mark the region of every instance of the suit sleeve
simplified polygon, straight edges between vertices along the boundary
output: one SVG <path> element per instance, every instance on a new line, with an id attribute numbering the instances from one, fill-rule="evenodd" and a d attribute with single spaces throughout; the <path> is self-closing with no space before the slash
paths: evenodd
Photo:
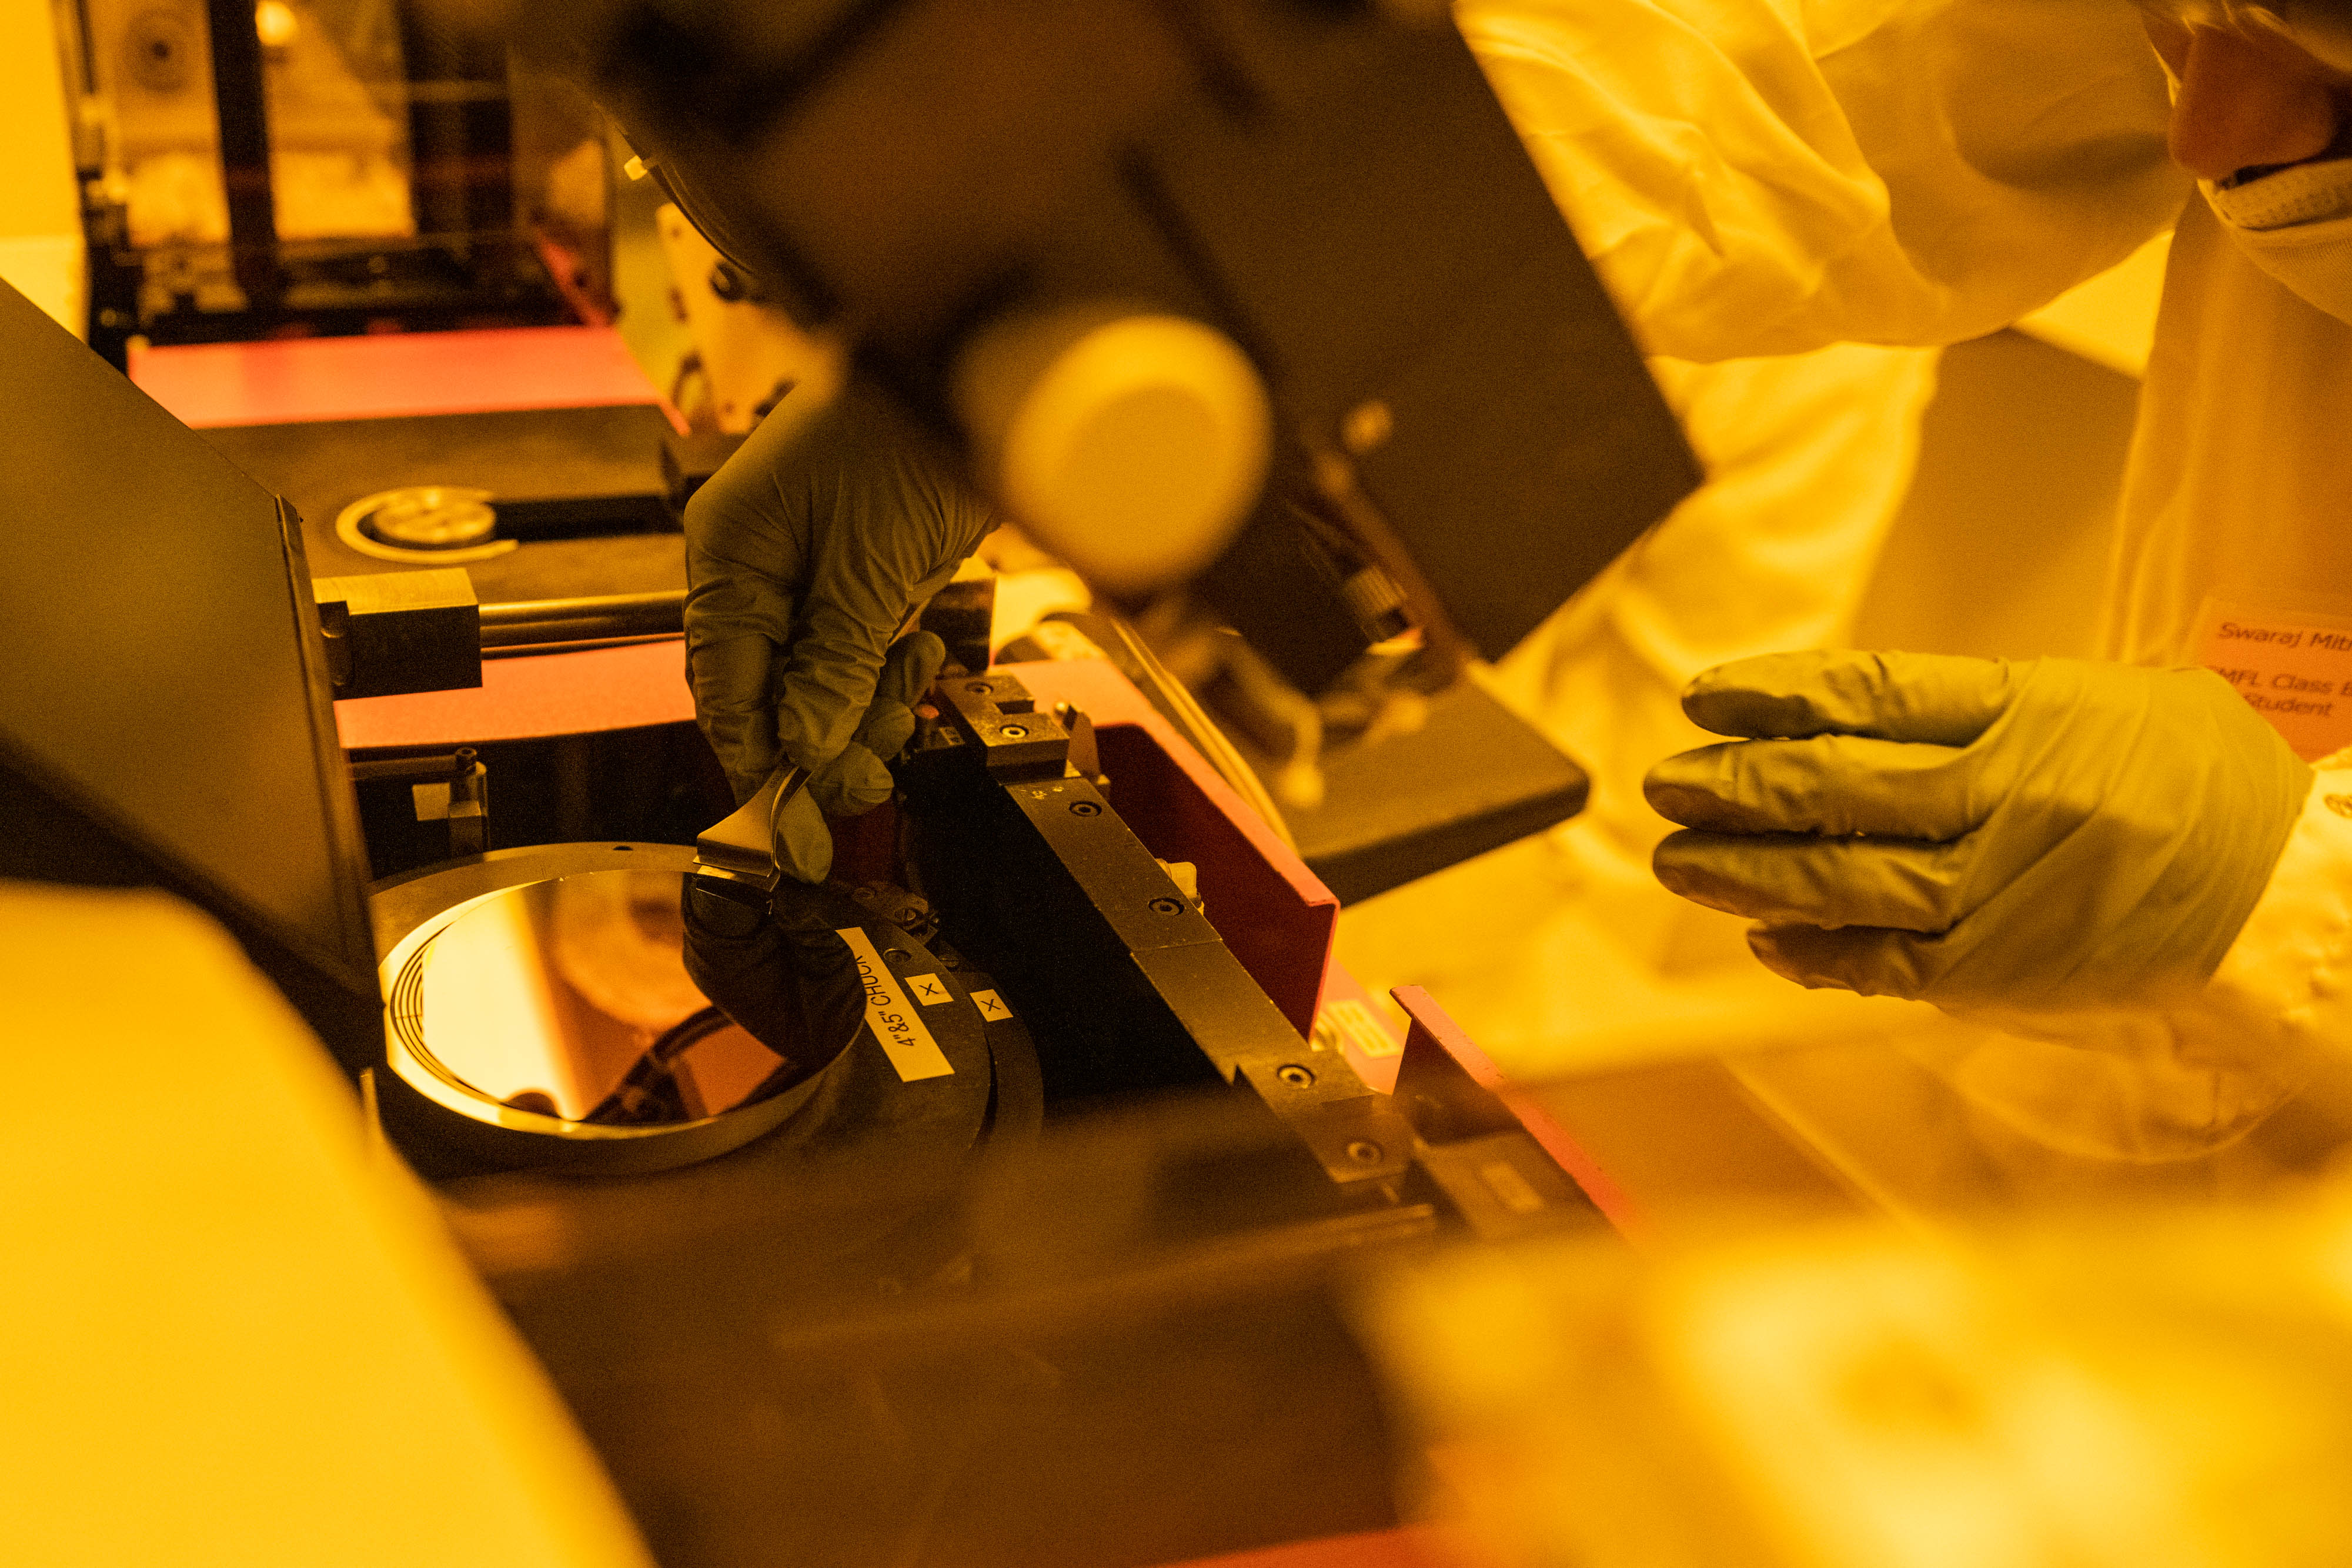
<path id="1" fill-rule="evenodd" d="M 1915 346 L 1952 342 L 1997 329 L 2116 262 L 2170 224 L 2193 187 L 2165 156 L 2165 81 L 2130 5 L 2076 0 L 1463 0 L 1455 16 L 1560 207 L 1648 352 L 1699 361 L 1797 352 L 1843 341 Z"/>

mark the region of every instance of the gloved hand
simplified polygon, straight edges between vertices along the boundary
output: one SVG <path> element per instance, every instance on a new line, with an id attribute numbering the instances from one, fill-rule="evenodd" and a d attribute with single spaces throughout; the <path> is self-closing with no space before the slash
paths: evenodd
<path id="1" fill-rule="evenodd" d="M 2209 979 L 2260 896 L 2300 811 L 2311 773 L 2271 727 L 2216 674 L 2054 659 L 2021 663 L 1904 653 L 1816 652 L 1746 658 L 1701 674 L 1684 695 L 1685 712 L 1714 733 L 1754 737 L 1688 751 L 1656 765 L 1643 783 L 1652 806 L 1685 828 L 1660 843 L 1654 866 L 1665 887 L 1706 906 L 1755 918 L 1749 945 L 1767 967 L 1804 986 L 1925 999 L 1950 1008 L 2055 1009 L 2145 999 Z"/>
<path id="2" fill-rule="evenodd" d="M 911 612 L 946 582 L 996 521 L 985 504 L 930 462 L 919 438 L 874 394 L 854 385 L 804 423 L 772 415 L 688 504 L 686 521 L 688 595 L 685 611 L 688 670 L 699 721 L 740 802 L 750 798 L 783 758 L 811 769 L 810 785 L 785 808 L 786 871 L 806 882 L 822 881 L 831 866 L 831 840 L 822 816 L 857 813 L 888 798 L 890 779 L 882 760 L 900 748 L 914 727 L 910 706 L 935 676 L 945 649 L 929 633 L 892 642 Z"/>
<path id="3" fill-rule="evenodd" d="M 803 883 L 821 883 L 830 873 L 834 845 L 825 820 L 860 814 L 888 800 L 894 784 L 886 761 L 896 756 L 912 737 L 917 722 L 913 706 L 934 681 L 945 660 L 945 643 L 933 633 L 917 629 L 890 646 L 864 716 L 852 739 L 833 760 L 818 768 L 801 790 L 788 800 L 778 821 L 777 855 L 781 868 Z"/>

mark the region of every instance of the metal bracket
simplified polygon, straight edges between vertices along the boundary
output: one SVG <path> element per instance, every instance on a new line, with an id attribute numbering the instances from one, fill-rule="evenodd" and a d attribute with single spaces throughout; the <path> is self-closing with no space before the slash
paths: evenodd
<path id="1" fill-rule="evenodd" d="M 980 748 L 987 773 L 1001 782 L 1041 778 L 1056 779 L 1066 773 L 1072 737 L 1057 714 L 1038 711 L 1034 697 L 1017 677 L 1000 671 L 979 675 L 942 677 L 933 687 L 931 701 L 970 743 Z"/>
<path id="2" fill-rule="evenodd" d="M 450 754 L 352 761 L 349 771 L 353 784 L 396 783 L 410 786 L 416 821 L 444 821 L 448 836 L 447 856 L 453 859 L 486 853 L 489 848 L 487 765 L 481 762 L 475 748 L 462 746 Z"/>

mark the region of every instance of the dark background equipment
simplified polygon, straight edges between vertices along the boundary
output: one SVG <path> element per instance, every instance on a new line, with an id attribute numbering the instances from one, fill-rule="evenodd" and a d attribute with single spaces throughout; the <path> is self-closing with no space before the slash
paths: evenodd
<path id="1" fill-rule="evenodd" d="M 657 405 L 641 403 L 212 427 L 201 436 L 232 462 L 289 501 L 304 520 L 307 553 L 317 576 L 333 578 L 465 565 L 485 603 L 684 590 L 685 577 L 678 517 L 670 503 L 661 457 L 673 431 Z M 426 507 L 439 507 L 443 521 L 475 526 L 434 531 Z M 409 528 L 382 513 L 406 505 Z M 348 515 L 373 499 L 375 514 Z"/>
<path id="2" fill-rule="evenodd" d="M 1276 0 L 1046 0 L 1000 8 L 901 0 L 604 0 L 514 6 L 513 28 L 590 81 L 690 216 L 803 325 L 827 327 L 854 348 L 857 371 L 897 399 L 985 489 L 989 465 L 957 392 L 958 366 L 991 335 L 1095 308 L 1171 314 L 1210 326 L 1247 356 L 1274 405 L 1274 481 L 1194 591 L 1308 695 L 1319 695 L 1402 611 L 1443 657 L 1502 654 L 1696 485 L 1697 469 L 1630 340 L 1444 8 L 1288 4 Z"/>
<path id="3" fill-rule="evenodd" d="M 452 1174 L 446 1201 L 479 1268 L 546 1363 L 669 1564 L 888 1555 L 908 1563 L 1139 1563 L 1388 1522 L 1397 1454 L 1334 1295 L 1350 1265 L 1389 1248 L 1591 1219 L 1589 1206 L 1517 1122 L 1421 1030 L 1396 1099 L 1370 1094 L 1334 1049 L 1307 1038 L 1321 970 L 1280 999 L 1220 930 L 1255 918 L 1193 895 L 1121 811 L 1148 795 L 1135 759 L 1083 756 L 1084 724 L 983 671 L 941 689 L 908 771 L 899 865 L 938 921 L 880 951 L 899 982 L 935 962 L 966 1008 L 998 995 L 982 1133 L 911 1138 L 889 1112 L 908 1084 L 827 1074 L 803 1115 L 711 1164 L 646 1178 Z M 981 7 L 885 4 L 587 7 L 591 67 L 645 120 L 650 153 L 683 178 L 752 176 L 721 200 L 765 286 L 854 343 L 857 367 L 952 453 L 967 444 L 947 382 L 969 337 L 1005 319 L 1113 298 L 1208 323 L 1244 351 L 1274 399 L 1278 483 L 1202 580 L 1202 595 L 1303 691 L 1319 694 L 1404 612 L 1439 655 L 1500 654 L 1682 495 L 1695 472 L 1639 361 L 1457 36 L 1381 9 L 1197 1 Z M 138 431 L 155 455 L 135 480 L 184 494 L 98 496 L 110 546 L 184 551 L 189 476 L 221 486 L 219 570 L 239 580 L 106 652 L 120 666 L 62 666 L 93 552 L 55 545 L 9 591 L 47 598 L 25 647 L 59 701 L 6 710 L 13 773 L 72 806 L 41 763 L 117 797 L 132 871 L 59 861 L 67 879 L 159 881 L 270 936 L 341 916 L 351 982 L 370 981 L 350 787 L 326 709 L 327 660 L 288 513 L 47 328 L 39 395 L 77 418 L 48 429 L 52 491 L 80 486 L 91 431 Z M 215 314 L 294 312 L 291 257 L 254 245 L 275 193 L 226 110 L 218 126 L 231 232 Z M 215 0 L 215 93 L 239 90 L 231 6 Z M 156 326 L 186 312 L 142 256 L 137 310 Z M 972 62 L 928 99 L 904 90 L 923 58 Z M 320 1009 L 313 1015 L 355 1068 L 382 1061 Z M 275 652 L 170 645 L 173 635 L 274 641 Z M 174 860 L 147 845 L 159 823 L 201 852 Z M 35 490 L 18 516 L 85 516 Z M 450 234 L 415 184 L 418 235 Z M 257 821 L 278 835 L 274 859 L 237 834 Z M 430 1127 L 397 1129 L 422 1159 L 436 1152 Z M 184 530 L 166 545 L 123 517 Z M 414 156 L 442 145 L 411 122 Z"/>
<path id="4" fill-rule="evenodd" d="M 943 689 L 908 779 L 908 864 L 925 881 L 935 930 L 864 915 L 897 980 L 946 977 L 949 1005 L 973 1009 L 962 1050 L 985 1052 L 943 1133 L 861 1047 L 844 1054 L 782 1126 L 713 1162 L 648 1176 L 454 1173 L 431 1125 L 386 1122 L 424 1165 L 449 1171 L 443 1199 L 468 1254 L 552 1374 L 667 1565 L 770 1562 L 780 1542 L 832 1562 L 885 1544 L 907 1562 L 1132 1565 L 1388 1522 L 1394 1465 L 1376 1385 L 1335 1301 L 1350 1269 L 1385 1249 L 1547 1225 L 1591 1225 L 1591 1209 L 1525 1131 L 1424 1037 L 1394 1101 L 1369 1093 L 1332 1047 L 1306 1040 L 1323 954 L 1256 936 L 1251 899 L 1217 921 L 1185 889 L 1112 805 L 1155 799 L 1143 754 L 1087 758 L 1083 715 L 1041 711 L 1013 681 L 988 673 Z M 13 674 L 0 709 L 9 873 L 50 882 L 170 887 L 222 918 L 356 1076 L 386 1069 L 348 765 L 334 744 L 327 657 L 293 524 L 282 507 L 12 291 L 0 291 L 0 341 L 21 371 L 0 412 L 25 438 L 0 492 L 21 529 L 0 589 L 0 648 Z M 418 765 L 457 789 L 464 758 Z M 614 861 L 638 853 L 608 839 L 578 848 Z M 1275 995 L 1265 954 L 1296 970 Z"/>
<path id="5" fill-rule="evenodd" d="M 362 903 L 366 861 L 330 704 L 331 683 L 297 523 L 281 502 L 229 465 L 14 289 L 0 284 L 0 422 L 10 433 L 10 460 L 0 467 L 0 515 L 9 518 L 6 568 L 0 579 L 0 874 L 50 883 L 165 886 L 220 918 L 354 1074 L 380 1047 L 374 957 Z"/>
<path id="6" fill-rule="evenodd" d="M 120 367 L 134 337 L 163 343 L 608 319 L 611 305 L 604 149 L 598 116 L 575 87 L 513 65 L 504 46 L 438 7 L 408 0 L 324 0 L 257 7 L 252 0 L 88 0 L 61 8 L 91 283 L 89 341 Z"/>
<path id="7" fill-rule="evenodd" d="M 1181 845 L 1181 772 L 1139 732 L 1043 703 L 1003 669 L 943 678 L 904 775 L 904 868 L 927 892 L 899 905 L 925 934 L 859 915 L 903 992 L 932 980 L 949 992 L 921 1009 L 957 1064 L 954 1076 L 898 1082 L 873 1051 L 828 1070 L 828 1095 L 760 1141 L 698 1166 L 627 1180 L 527 1171 L 454 1176 L 444 1187 L 455 1231 L 563 1389 L 667 1565 L 851 1560 L 1066 1568 L 1155 1563 L 1395 1523 L 1395 1476 L 1411 1463 L 1340 1304 L 1358 1270 L 1442 1241 L 1595 1224 L 1590 1205 L 1521 1125 L 1417 1024 L 1394 1097 L 1370 1093 L 1332 1046 L 1303 1040 L 1262 981 L 1279 941 L 1238 953 L 1152 852 Z M 1207 838 L 1192 838 L 1202 889 L 1215 889 Z M 1117 761 L 1091 756 L 1090 736 L 1118 731 Z M 1238 943 L 1258 909 L 1228 915 Z"/>

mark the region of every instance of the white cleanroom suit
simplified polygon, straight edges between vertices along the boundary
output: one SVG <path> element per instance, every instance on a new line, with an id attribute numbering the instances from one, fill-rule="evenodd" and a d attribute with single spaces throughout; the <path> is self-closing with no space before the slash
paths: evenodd
<path id="1" fill-rule="evenodd" d="M 2277 617 L 2352 615 L 2352 329 L 2305 296 L 2352 314 L 2352 203 L 2336 207 L 2326 164 L 2293 172 L 2305 188 L 2261 204 L 2263 182 L 2202 194 L 2166 157 L 2167 83 L 2134 10 L 2120 0 L 1470 0 L 1456 15 L 1541 170 L 1647 349 L 1696 362 L 1802 351 L 1837 341 L 1907 344 L 1953 341 L 2001 327 L 2179 225 L 2101 624 L 2105 656 L 2138 664 L 2201 664 L 2200 612 L 2211 601 Z M 1945 1067 L 1981 1102 L 2060 1145 L 2152 1159 L 2190 1153 L 2241 1133 L 2293 1088 L 2306 1051 L 2352 1037 L 2352 1000 L 2338 979 L 2352 958 L 2352 771 L 2322 766 L 2268 882 L 2209 987 L 2149 1006 L 1994 1017 L 2008 1031 Z"/>

